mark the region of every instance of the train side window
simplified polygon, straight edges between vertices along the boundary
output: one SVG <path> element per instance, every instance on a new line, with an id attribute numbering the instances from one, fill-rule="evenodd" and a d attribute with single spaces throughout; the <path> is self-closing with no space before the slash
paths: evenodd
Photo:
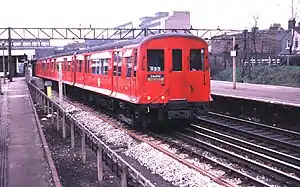
<path id="1" fill-rule="evenodd" d="M 67 71 L 71 71 L 71 61 L 68 61 L 68 67 L 67 65 L 68 69 Z"/>
<path id="2" fill-rule="evenodd" d="M 104 59 L 100 59 L 100 73 L 98 74 L 104 75 Z"/>
<path id="3" fill-rule="evenodd" d="M 164 71 L 164 50 L 162 49 L 150 49 L 152 50 L 147 50 L 147 61 L 148 63 L 147 68 L 149 72 L 159 72 Z"/>
<path id="4" fill-rule="evenodd" d="M 71 72 L 75 72 L 75 64 L 72 60 L 71 63 Z"/>
<path id="5" fill-rule="evenodd" d="M 88 58 L 86 58 L 85 61 L 85 73 L 88 73 Z"/>
<path id="6" fill-rule="evenodd" d="M 126 57 L 126 77 L 131 77 L 132 67 L 132 57 Z"/>
<path id="7" fill-rule="evenodd" d="M 114 67 L 113 72 L 113 76 L 121 76 L 121 70 L 122 60 L 121 55 L 120 53 L 122 52 L 115 52 L 114 54 L 113 61 Z"/>
<path id="8" fill-rule="evenodd" d="M 134 75 L 132 76 L 136 77 L 137 65 L 137 49 L 135 49 L 134 52 L 134 69 L 133 67 L 134 71 Z"/>
<path id="9" fill-rule="evenodd" d="M 89 72 L 90 62 L 90 58 L 91 57 L 87 56 L 84 58 L 86 59 L 85 64 L 85 73 L 89 73 L 90 71 Z"/>
<path id="10" fill-rule="evenodd" d="M 78 63 L 78 72 L 82 72 L 82 60 L 79 60 Z"/>
<path id="11" fill-rule="evenodd" d="M 121 76 L 122 72 L 122 58 L 120 55 L 118 58 L 118 76 Z"/>
<path id="12" fill-rule="evenodd" d="M 191 49 L 190 52 L 190 71 L 196 71 L 203 70 L 204 58 L 204 49 Z"/>
<path id="13" fill-rule="evenodd" d="M 172 52 L 172 70 L 175 71 L 182 71 L 182 50 L 180 49 L 173 49 Z"/>
<path id="14" fill-rule="evenodd" d="M 117 74 L 117 69 L 118 57 L 116 51 L 113 56 L 113 76 L 116 76 Z"/>
<path id="15" fill-rule="evenodd" d="M 101 63 L 101 59 L 97 59 L 97 74 L 101 74 L 101 67 L 102 69 Z"/>
<path id="16" fill-rule="evenodd" d="M 92 74 L 97 74 L 97 67 L 98 63 L 97 65 L 97 59 L 92 59 Z"/>
<path id="17" fill-rule="evenodd" d="M 108 59 L 104 59 L 103 66 L 104 66 L 103 71 L 103 75 L 108 75 Z"/>

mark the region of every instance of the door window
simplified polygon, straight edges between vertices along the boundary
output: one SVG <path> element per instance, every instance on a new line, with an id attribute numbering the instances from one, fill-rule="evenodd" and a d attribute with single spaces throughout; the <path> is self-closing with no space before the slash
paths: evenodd
<path id="1" fill-rule="evenodd" d="M 182 71 L 182 50 L 180 49 L 173 49 L 172 52 L 172 70 L 175 71 Z"/>
<path id="2" fill-rule="evenodd" d="M 126 57 L 126 68 L 127 66 L 126 71 L 126 77 L 131 77 L 132 69 L 132 57 Z"/>
<path id="3" fill-rule="evenodd" d="M 204 69 L 204 49 L 191 49 L 190 52 L 190 71 L 200 71 Z"/>

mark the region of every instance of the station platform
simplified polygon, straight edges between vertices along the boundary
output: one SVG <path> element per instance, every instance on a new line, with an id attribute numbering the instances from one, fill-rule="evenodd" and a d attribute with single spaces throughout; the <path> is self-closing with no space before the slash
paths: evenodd
<path id="1" fill-rule="evenodd" d="M 236 89 L 233 89 L 233 82 L 221 81 L 211 80 L 211 93 L 212 95 L 242 99 L 252 100 L 257 101 L 289 106 L 300 107 L 300 88 L 286 87 L 282 86 L 264 85 L 260 84 L 238 83 L 236 85 Z"/>
<path id="2" fill-rule="evenodd" d="M 43 147 L 44 145 L 38 130 L 37 123 L 31 103 L 29 95 L 29 91 L 25 82 L 25 78 L 13 78 L 13 82 L 8 82 L 1 86 L 3 86 L 4 95 L 0 95 L 0 112 L 1 118 L 0 122 L 1 128 L 0 140 L 1 158 L 1 171 L 0 169 L 1 182 L 0 186 L 17 187 L 42 187 L 55 186 L 51 175 L 53 168 L 48 163 L 47 157 Z"/>

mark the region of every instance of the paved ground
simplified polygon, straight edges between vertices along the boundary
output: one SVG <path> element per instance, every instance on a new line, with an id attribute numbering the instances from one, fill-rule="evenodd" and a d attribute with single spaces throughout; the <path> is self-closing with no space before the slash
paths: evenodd
<path id="1" fill-rule="evenodd" d="M 49 167 L 43 150 L 41 141 L 36 127 L 36 123 L 30 103 L 29 96 L 28 97 L 29 92 L 25 83 L 24 78 L 14 78 L 14 82 L 10 82 L 8 86 L 5 90 L 7 100 L 4 100 L 3 104 L 7 105 L 7 111 L 6 115 L 2 115 L 2 122 L 6 117 L 8 125 L 7 131 L 8 145 L 7 153 L 8 157 L 7 161 L 8 187 L 44 187 L 53 186 Z M 2 127 L 5 124 L 1 124 Z"/>
<path id="2" fill-rule="evenodd" d="M 241 83 L 237 83 L 237 87 L 236 90 L 232 89 L 232 82 L 220 81 L 211 80 L 211 84 L 212 88 L 211 89 L 213 95 L 233 96 L 234 97 L 241 98 L 245 98 L 245 97 L 254 99 L 254 100 L 271 102 L 276 103 L 285 103 L 291 105 L 300 106 L 300 88 L 296 88 L 279 86 L 256 84 Z"/>

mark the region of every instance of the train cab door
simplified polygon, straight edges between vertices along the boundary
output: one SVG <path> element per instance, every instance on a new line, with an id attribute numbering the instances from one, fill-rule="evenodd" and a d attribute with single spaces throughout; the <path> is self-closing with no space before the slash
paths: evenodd
<path id="1" fill-rule="evenodd" d="M 188 88 L 187 92 L 188 94 L 188 100 L 191 101 L 196 101 L 208 94 L 205 94 L 209 92 L 209 88 L 207 84 L 206 70 L 204 69 L 205 49 L 203 48 L 196 47 L 196 46 L 188 50 L 188 59 L 187 63 L 189 67 L 187 68 L 188 70 L 188 74 L 187 78 Z"/>
<path id="2" fill-rule="evenodd" d="M 169 63 L 170 68 L 169 73 L 169 95 L 171 100 L 186 100 L 187 98 L 186 82 L 185 69 L 186 69 L 183 65 L 183 50 L 179 48 L 175 48 L 171 49 L 168 49 L 168 55 L 167 56 L 167 62 L 171 62 L 173 63 Z M 170 59 L 168 59 L 168 58 L 172 58 Z"/>

